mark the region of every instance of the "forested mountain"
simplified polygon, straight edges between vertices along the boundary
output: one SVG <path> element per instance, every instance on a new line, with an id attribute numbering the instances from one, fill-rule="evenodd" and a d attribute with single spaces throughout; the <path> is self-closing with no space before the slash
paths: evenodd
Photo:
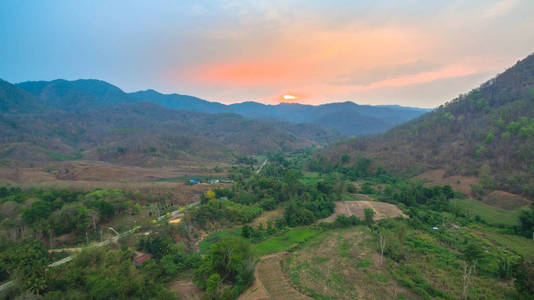
<path id="1" fill-rule="evenodd" d="M 0 113 L 20 113 L 35 112 L 39 112 L 43 111 L 44 107 L 41 102 L 34 98 L 31 94 L 26 91 L 11 84 L 5 81 L 0 79 Z"/>
<path id="2" fill-rule="evenodd" d="M 230 161 L 235 155 L 250 154 L 263 154 L 268 152 L 287 151 L 319 144 L 308 139 L 295 136 L 291 131 L 283 130 L 267 123 L 244 119 L 236 114 L 206 114 L 202 113 L 170 110 L 151 103 L 142 102 L 133 104 L 123 104 L 112 107 L 73 113 L 69 112 L 58 112 L 35 115 L 0 115 L 0 127 L 3 133 L 0 140 L 3 158 L 8 158 L 28 161 L 61 158 L 79 158 L 109 161 L 117 161 L 135 165 L 156 164 L 178 160 L 195 160 L 204 159 L 222 161 Z M 318 129 L 312 135 L 320 138 L 327 133 Z"/>
<path id="3" fill-rule="evenodd" d="M 236 156 L 283 151 L 290 151 L 305 147 L 324 144 L 339 138 L 339 134 L 313 125 L 247 120 L 238 115 L 229 113 L 213 114 L 169 109 L 150 102 L 138 102 L 115 87 L 106 83 L 82 81 L 71 82 L 57 81 L 50 85 L 39 82 L 21 84 L 38 97 L 4 81 L 0 88 L 2 113 L 0 113 L 0 158 L 27 161 L 87 159 L 119 162 L 136 165 L 158 165 L 174 161 L 199 160 L 232 161 Z M 82 92 L 72 86 L 83 87 Z M 63 105 L 67 106 L 65 110 L 58 109 Z"/>
<path id="4" fill-rule="evenodd" d="M 332 147 L 328 153 L 332 162 L 345 153 L 350 153 L 354 155 L 359 152 L 376 158 L 384 164 L 388 169 L 416 174 L 424 170 L 436 168 L 446 169 L 448 175 L 457 174 L 479 176 L 482 192 L 490 190 L 500 189 L 529 196 L 534 199 L 534 54 L 526 58 L 496 77 L 470 92 L 455 99 L 434 111 L 393 129 L 380 136 L 354 139 Z"/>

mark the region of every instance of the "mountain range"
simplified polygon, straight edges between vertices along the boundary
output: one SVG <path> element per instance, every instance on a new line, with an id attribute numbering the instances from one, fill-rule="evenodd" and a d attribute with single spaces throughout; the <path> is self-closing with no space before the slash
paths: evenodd
<path id="1" fill-rule="evenodd" d="M 247 119 L 269 119 L 285 121 L 296 123 L 311 123 L 334 130 L 347 137 L 380 133 L 399 124 L 419 116 L 430 110 L 397 106 L 381 106 L 359 105 L 353 102 L 334 103 L 315 106 L 293 103 L 283 103 L 276 105 L 268 105 L 256 102 L 246 102 L 228 105 L 216 102 L 211 102 L 192 96 L 176 94 L 161 94 L 154 90 L 149 90 L 130 93 L 126 93 L 114 85 L 98 80 L 78 80 L 72 81 L 61 80 L 43 81 L 23 82 L 15 85 L 33 95 L 44 105 L 65 111 L 78 111 L 90 108 L 94 108 L 127 103 L 135 103 L 141 101 L 149 101 L 167 108 L 207 113 L 236 113 Z"/>
<path id="2" fill-rule="evenodd" d="M 157 165 L 170 164 L 175 161 L 209 160 L 214 161 L 230 161 L 241 155 L 254 155 L 282 151 L 291 151 L 308 147 L 321 147 L 348 136 L 381 132 L 399 123 L 424 113 L 426 110 L 398 107 L 378 107 L 359 105 L 350 102 L 329 104 L 317 106 L 297 104 L 266 105 L 254 102 L 226 105 L 189 96 L 175 94 L 165 95 L 152 90 L 132 93 L 126 93 L 116 86 L 100 80 L 62 80 L 25 82 L 13 84 L 0 80 L 0 159 L 27 161 L 67 160 L 83 158 L 137 165 Z"/>

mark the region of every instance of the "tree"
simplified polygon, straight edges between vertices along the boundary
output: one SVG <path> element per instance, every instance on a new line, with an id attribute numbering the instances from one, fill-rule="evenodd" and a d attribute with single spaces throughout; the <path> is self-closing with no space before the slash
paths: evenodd
<path id="1" fill-rule="evenodd" d="M 467 293 L 472 281 L 472 277 L 475 267 L 475 265 L 471 265 L 466 263 L 464 266 L 462 278 L 462 297 L 463 299 L 467 299 L 468 294 Z"/>
<path id="2" fill-rule="evenodd" d="M 248 239 L 251 238 L 252 234 L 253 228 L 246 224 L 242 227 L 241 234 L 241 236 L 244 238 Z"/>
<path id="3" fill-rule="evenodd" d="M 375 212 L 372 208 L 365 208 L 364 211 L 366 225 L 370 227 L 374 224 L 374 220 Z"/>
<path id="4" fill-rule="evenodd" d="M 210 200 L 215 199 L 216 193 L 214 191 L 210 190 L 209 189 L 206 193 L 206 197 Z"/>
<path id="5" fill-rule="evenodd" d="M 3 253 L 0 259 L 0 265 L 4 266 L 10 275 L 16 279 L 18 283 L 25 289 L 37 294 L 46 288 L 46 278 L 45 274 L 49 257 L 46 248 L 39 242 L 35 240 L 25 240 L 16 246 Z"/>
<path id="6" fill-rule="evenodd" d="M 195 273 L 194 280 L 198 287 L 205 290 L 216 290 L 219 285 L 217 282 L 227 282 L 235 285 L 231 289 L 237 289 L 235 293 L 239 294 L 249 286 L 253 279 L 253 270 L 254 272 L 253 259 L 250 244 L 248 241 L 240 237 L 230 237 L 220 241 L 213 246 L 205 257 L 201 265 Z"/>
<path id="7" fill-rule="evenodd" d="M 217 293 L 217 291 L 221 282 L 221 278 L 219 274 L 215 273 L 214 273 L 207 279 L 206 284 L 206 293 L 208 297 L 214 297 Z"/>
<path id="8" fill-rule="evenodd" d="M 476 243 L 470 243 L 466 248 L 464 251 L 464 256 L 466 261 L 471 264 L 475 265 L 484 257 L 484 253 L 482 248 Z"/>
<path id="9" fill-rule="evenodd" d="M 530 211 L 524 210 L 522 210 L 519 215 L 519 229 L 522 234 L 523 235 L 528 238 L 531 238 L 534 233 L 534 203 L 533 205 L 532 203 Z"/>
<path id="10" fill-rule="evenodd" d="M 534 264 L 523 260 L 516 265 L 515 265 L 513 273 L 515 287 L 522 299 L 530 299 L 534 293 Z"/>
<path id="11" fill-rule="evenodd" d="M 386 236 L 384 231 L 383 230 L 379 230 L 378 233 L 378 245 L 380 253 L 380 263 L 382 264 L 383 261 L 384 251 L 386 247 Z"/>

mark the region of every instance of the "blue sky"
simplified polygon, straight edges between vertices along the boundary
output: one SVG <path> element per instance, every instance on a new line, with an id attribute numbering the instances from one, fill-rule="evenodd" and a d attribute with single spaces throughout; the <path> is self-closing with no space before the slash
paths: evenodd
<path id="1" fill-rule="evenodd" d="M 0 78 L 12 82 L 35 80 L 94 78 L 108 81 L 128 91 L 152 88 L 165 92 L 176 92 L 228 103 L 247 100 L 277 103 L 285 93 L 295 95 L 300 103 L 319 103 L 351 100 L 358 103 L 403 105 L 433 107 L 475 87 L 534 51 L 534 0 L 421 1 L 262 1 L 49 1 L 2 0 L 0 4 Z"/>

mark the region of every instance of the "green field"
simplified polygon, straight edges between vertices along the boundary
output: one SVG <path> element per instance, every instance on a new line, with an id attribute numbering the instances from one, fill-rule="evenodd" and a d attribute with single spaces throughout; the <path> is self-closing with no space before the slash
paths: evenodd
<path id="1" fill-rule="evenodd" d="M 479 201 L 470 199 L 456 199 L 451 201 L 451 205 L 456 207 L 464 212 L 468 213 L 474 216 L 478 215 L 485 221 L 489 224 L 493 224 L 495 225 L 499 224 L 506 225 L 518 225 L 518 217 L 520 210 L 510 211 L 503 210 L 483 203 Z"/>
<path id="2" fill-rule="evenodd" d="M 82 157 L 80 153 L 71 153 L 71 155 L 68 155 L 50 151 L 46 151 L 45 154 L 57 160 L 64 161 L 78 160 L 79 159 Z"/>
<path id="3" fill-rule="evenodd" d="M 303 172 L 303 176 L 299 179 L 300 181 L 301 182 L 305 184 L 312 184 L 317 183 L 317 182 L 320 178 L 320 176 L 318 172 Z"/>
<path id="4" fill-rule="evenodd" d="M 241 227 L 236 227 L 238 228 L 235 228 L 223 231 L 215 232 L 210 234 L 204 239 L 199 243 L 198 247 L 201 254 L 205 254 L 213 245 L 222 239 L 232 236 L 240 236 L 241 232 Z"/>
<path id="5" fill-rule="evenodd" d="M 508 249 L 524 257 L 529 260 L 534 261 L 534 240 L 530 239 L 520 236 L 501 233 L 494 229 L 481 226 L 473 226 L 472 228 L 477 231 L 482 233 L 483 236 L 493 242 L 498 244 L 503 247 Z"/>
<path id="6" fill-rule="evenodd" d="M 288 249 L 296 243 L 305 241 L 319 233 L 319 230 L 301 228 L 297 228 L 286 232 L 280 235 L 274 237 L 267 240 L 254 245 L 253 248 L 253 252 L 259 257 L 286 250 Z"/>

